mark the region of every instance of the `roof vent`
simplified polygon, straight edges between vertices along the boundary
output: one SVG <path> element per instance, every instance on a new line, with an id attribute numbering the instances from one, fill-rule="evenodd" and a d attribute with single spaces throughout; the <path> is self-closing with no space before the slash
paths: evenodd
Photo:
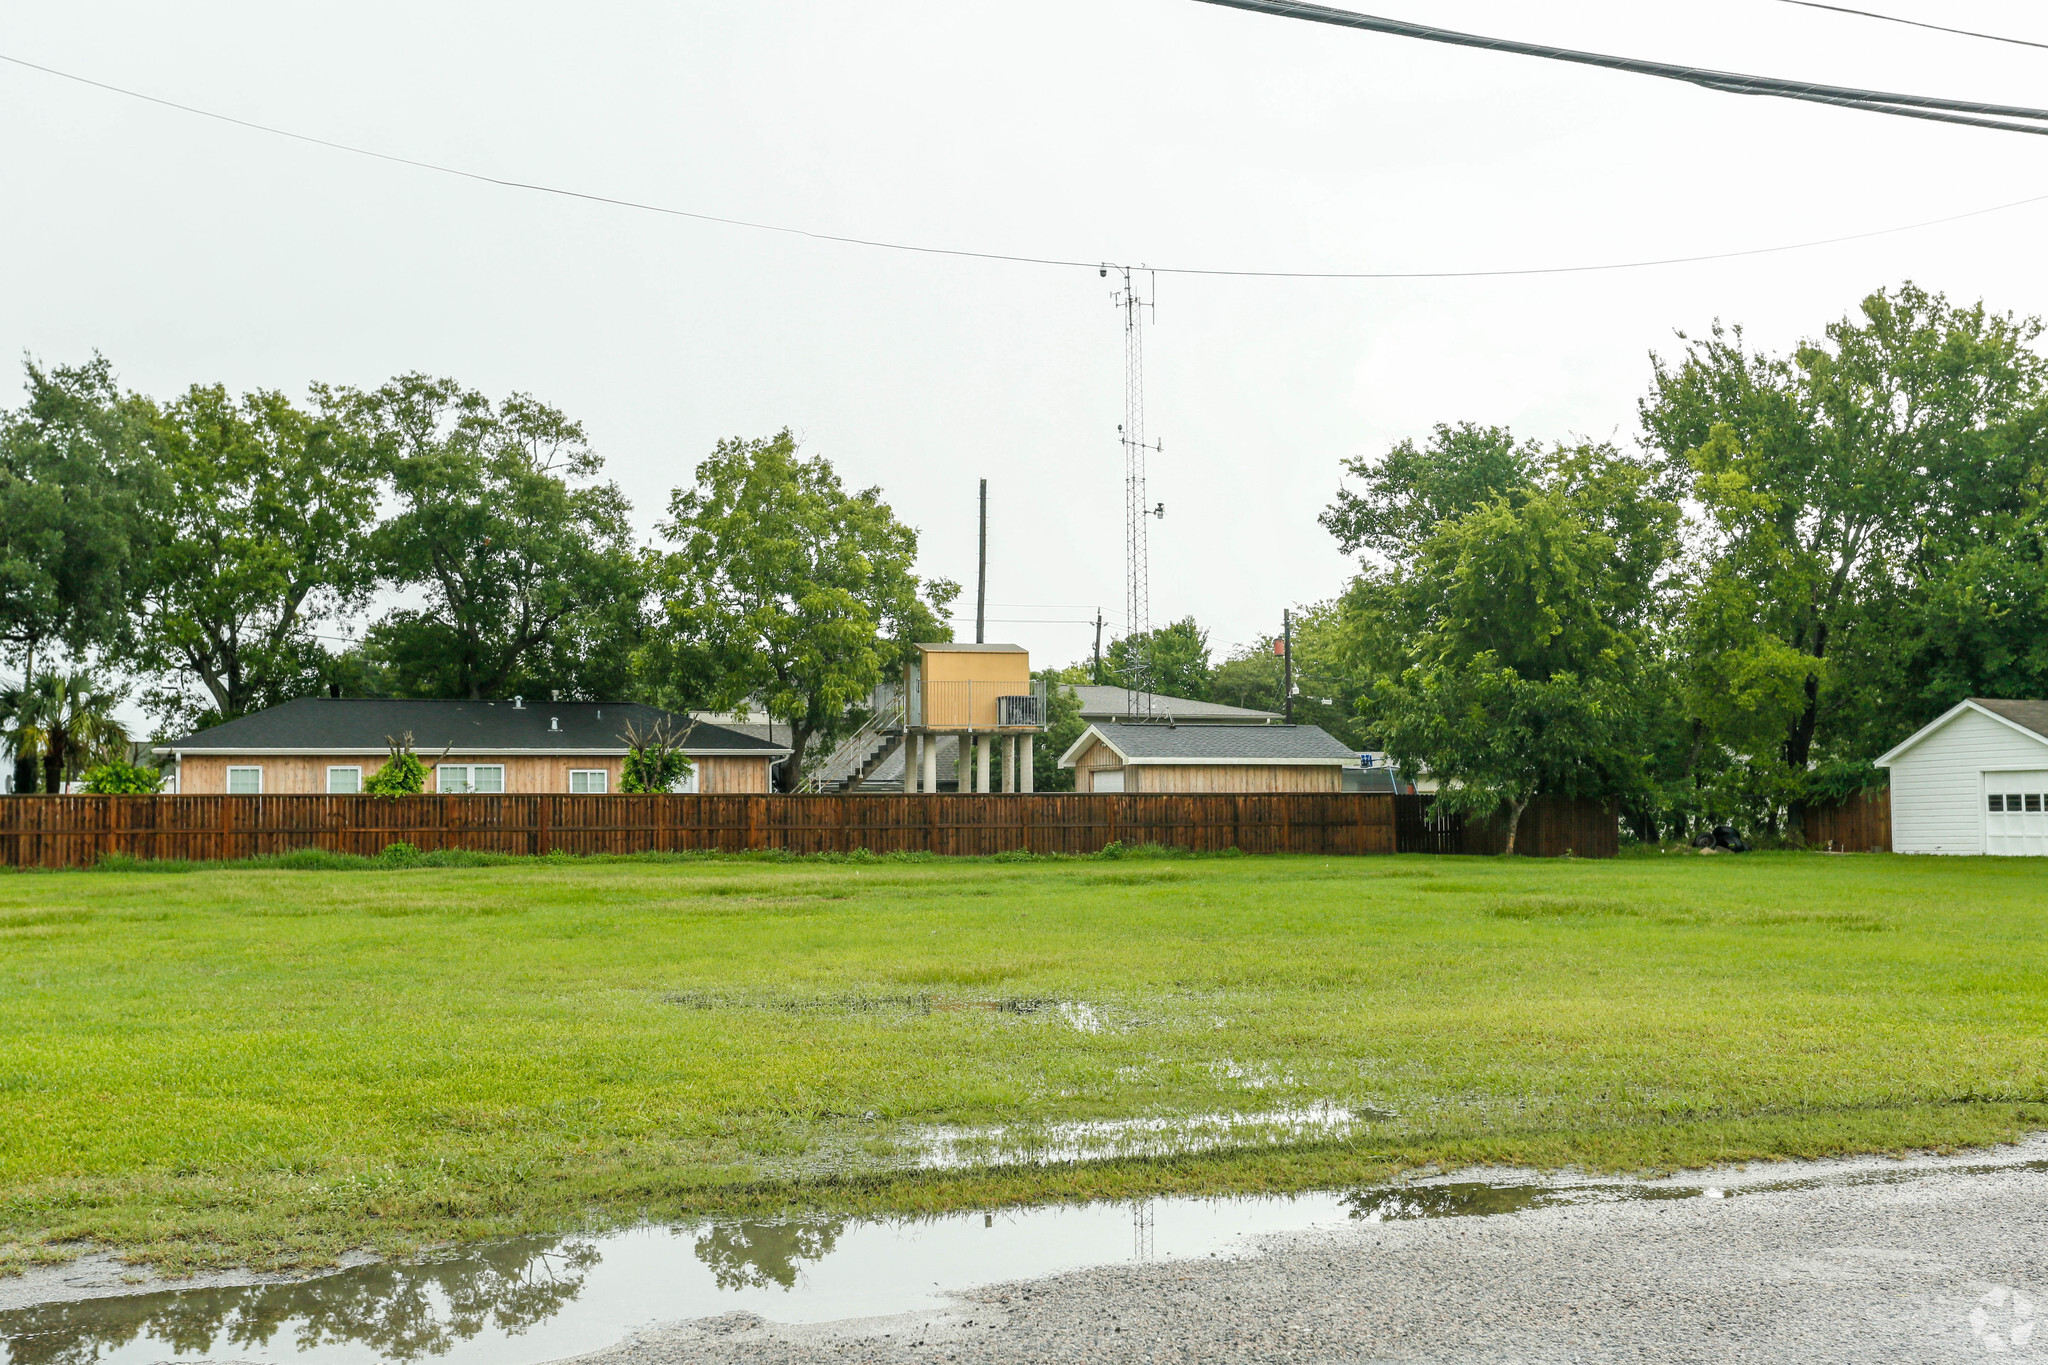
<path id="1" fill-rule="evenodd" d="M 523 709 L 523 696 L 517 695 L 513 698 L 514 709 Z"/>
<path id="2" fill-rule="evenodd" d="M 559 717 L 550 717 L 550 731 L 558 732 L 560 730 Z"/>

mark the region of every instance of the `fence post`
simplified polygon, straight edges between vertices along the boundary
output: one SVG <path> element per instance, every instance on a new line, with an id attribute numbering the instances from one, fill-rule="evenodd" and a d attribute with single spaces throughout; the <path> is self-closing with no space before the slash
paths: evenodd
<path id="1" fill-rule="evenodd" d="M 538 804 L 532 851 L 538 856 L 544 856 L 552 851 L 551 828 L 552 798 L 548 793 L 542 793 L 536 797 Z"/>

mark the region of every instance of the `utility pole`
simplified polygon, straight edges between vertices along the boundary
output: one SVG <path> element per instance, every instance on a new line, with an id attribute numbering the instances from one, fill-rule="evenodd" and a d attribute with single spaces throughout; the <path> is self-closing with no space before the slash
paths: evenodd
<path id="1" fill-rule="evenodd" d="M 1283 664 L 1283 711 L 1284 723 L 1292 725 L 1292 668 L 1291 645 L 1291 609 L 1283 609 L 1283 633 L 1282 642 Z"/>
<path id="2" fill-rule="evenodd" d="M 988 503 L 987 480 L 983 477 L 979 484 L 979 548 L 978 563 L 975 640 L 977 644 L 984 643 L 986 593 Z"/>
<path id="3" fill-rule="evenodd" d="M 1103 624 L 1102 610 L 1098 607 L 1095 621 L 1093 683 L 1100 686 L 1103 681 L 1101 647 Z"/>

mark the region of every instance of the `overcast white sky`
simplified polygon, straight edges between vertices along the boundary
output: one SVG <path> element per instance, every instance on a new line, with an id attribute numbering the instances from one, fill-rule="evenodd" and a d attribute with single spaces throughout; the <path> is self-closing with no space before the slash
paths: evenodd
<path id="1" fill-rule="evenodd" d="M 784 0 L 783 4 L 68 3 L 0 6 L 0 52 L 246 118 L 505 177 L 838 233 L 1027 255 L 1223 268 L 1423 271 L 1569 265 L 1736 250 L 1879 229 L 2048 193 L 2048 140 L 1711 92 L 1668 82 L 1248 15 L 1183 0 Z M 876 483 L 923 538 L 925 571 L 972 583 L 975 479 L 991 479 L 990 632 L 1056 664 L 1087 653 L 1089 608 L 1122 602 L 1121 328 L 1096 272 L 957 260 L 832 245 L 500 189 L 292 143 L 0 65 L 0 344 L 56 363 L 104 351 L 128 386 L 165 396 L 197 380 L 302 393 L 311 380 L 370 385 L 406 369 L 451 375 L 495 394 L 527 390 L 580 417 L 647 528 L 717 439 L 791 428 L 856 486 Z M 1672 268 L 1512 279 L 1321 282 L 1162 277 L 1147 346 L 1153 462 L 1153 620 L 1195 614 L 1221 647 L 1276 630 L 1281 606 L 1337 592 L 1348 566 L 1316 523 L 1342 460 L 1457 419 L 1508 424 L 1525 437 L 1632 437 L 1650 352 L 1720 316 L 1785 346 L 1901 279 L 2021 312 L 2048 312 L 2047 204 L 1846 245 Z M 1754 0 L 1361 1 L 1357 8 L 1454 27 L 1754 73 L 2035 105 L 2048 104 L 2048 53 Z M 2048 40 L 2040 5 L 1988 0 L 1869 0 L 1890 13 Z"/>

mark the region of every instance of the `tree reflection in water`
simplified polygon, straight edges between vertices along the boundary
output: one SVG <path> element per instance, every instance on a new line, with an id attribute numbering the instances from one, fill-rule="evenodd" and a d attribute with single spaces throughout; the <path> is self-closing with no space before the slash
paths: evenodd
<path id="1" fill-rule="evenodd" d="M 817 1219 L 768 1222 L 743 1222 L 715 1225 L 696 1239 L 696 1255 L 711 1269 L 720 1290 L 765 1288 L 772 1284 L 791 1290 L 803 1263 L 821 1260 L 832 1251 L 845 1221 Z"/>
<path id="2" fill-rule="evenodd" d="M 297 1283 L 167 1292 L 46 1305 L 0 1314 L 0 1338 L 6 1339 L 9 1365 L 90 1365 L 104 1352 L 150 1336 L 180 1354 L 200 1354 L 219 1348 L 263 1348 L 288 1324 L 298 1350 L 331 1343 L 359 1343 L 394 1361 L 411 1361 L 443 1353 L 489 1328 L 512 1336 L 554 1315 L 580 1292 L 587 1272 L 602 1258 L 592 1245 L 553 1238 L 526 1238 L 486 1246 L 464 1259 L 433 1263 L 366 1266 Z"/>

